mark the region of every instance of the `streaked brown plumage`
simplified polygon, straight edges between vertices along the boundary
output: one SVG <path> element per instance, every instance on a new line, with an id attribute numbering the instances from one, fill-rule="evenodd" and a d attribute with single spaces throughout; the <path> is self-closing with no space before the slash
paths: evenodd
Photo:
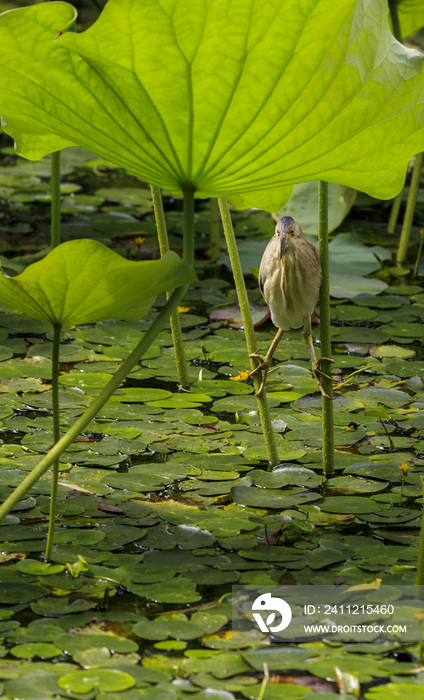
<path id="1" fill-rule="evenodd" d="M 256 353 L 250 355 L 260 360 L 259 364 L 250 374 L 263 370 L 262 381 L 258 393 L 262 392 L 272 357 L 284 331 L 302 328 L 312 362 L 312 369 L 322 394 L 327 396 L 323 388 L 320 376 L 319 363 L 316 358 L 311 335 L 311 315 L 318 300 L 321 278 L 321 266 L 316 247 L 306 239 L 298 222 L 291 217 L 283 217 L 277 222 L 275 234 L 268 244 L 261 261 L 259 271 L 259 285 L 263 296 L 270 309 L 272 320 L 278 331 L 265 358 Z"/>

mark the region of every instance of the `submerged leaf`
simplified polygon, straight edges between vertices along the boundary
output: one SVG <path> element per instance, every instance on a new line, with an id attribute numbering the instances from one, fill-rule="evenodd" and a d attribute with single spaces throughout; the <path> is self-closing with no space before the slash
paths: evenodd
<path id="1" fill-rule="evenodd" d="M 193 5 L 192 0 L 146 0 L 142 4 L 128 0 L 109 0 L 97 22 L 84 33 L 62 32 L 74 21 L 74 7 L 62 2 L 46 3 L 2 14 L 0 22 L 0 60 L 2 67 L 0 111 L 5 118 L 5 130 L 17 140 L 19 153 L 32 160 L 69 145 L 82 145 L 147 181 L 176 193 L 189 182 L 200 196 L 229 196 L 237 207 L 256 206 L 276 212 L 288 198 L 292 184 L 319 179 L 341 183 L 383 198 L 394 196 L 401 187 L 408 159 L 422 148 L 423 119 L 422 88 L 422 56 L 396 42 L 389 29 L 385 0 L 345 0 L 344 4 L 326 0 L 267 0 L 244 0 L 243 4 L 225 0 Z"/>
<path id="2" fill-rule="evenodd" d="M 195 279 L 194 274 L 176 254 L 169 251 L 160 260 L 136 262 L 127 260 L 102 244 L 89 239 L 67 241 L 56 247 L 43 259 L 31 265 L 14 278 L 0 276 L 0 301 L 34 318 L 63 326 L 93 322 L 105 318 L 118 317 L 125 320 L 138 321 L 151 307 L 159 293 L 184 285 Z"/>

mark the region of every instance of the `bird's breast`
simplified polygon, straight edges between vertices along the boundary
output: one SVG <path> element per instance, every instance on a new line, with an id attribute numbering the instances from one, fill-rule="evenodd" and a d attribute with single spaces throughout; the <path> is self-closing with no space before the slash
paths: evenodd
<path id="1" fill-rule="evenodd" d="M 266 269 L 262 269 L 263 257 L 258 275 L 262 281 L 263 295 L 269 307 L 274 325 L 283 330 L 297 329 L 302 327 L 306 317 L 313 312 L 318 298 L 320 282 L 320 274 L 311 275 L 310 266 L 296 254 L 295 249 L 285 253 L 281 259 L 276 256 L 272 259 L 268 258 L 265 265 Z"/>

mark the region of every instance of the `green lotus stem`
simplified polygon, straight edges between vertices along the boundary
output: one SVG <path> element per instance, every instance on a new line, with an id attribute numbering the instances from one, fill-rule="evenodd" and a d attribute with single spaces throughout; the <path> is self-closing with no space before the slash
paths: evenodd
<path id="1" fill-rule="evenodd" d="M 227 200 L 219 197 L 218 202 L 221 215 L 226 242 L 228 250 L 242 318 L 247 348 L 249 355 L 257 351 L 257 345 L 243 273 L 230 213 Z M 279 461 L 278 452 L 265 391 L 257 396 L 259 413 L 263 432 L 267 456 L 270 466 L 275 466 Z M 260 377 L 257 372 L 253 377 L 255 389 L 258 392 L 261 382 Z M 255 369 L 255 363 L 252 357 L 250 360 L 251 368 Z"/>
<path id="2" fill-rule="evenodd" d="M 420 183 L 420 179 L 423 163 L 423 153 L 416 154 L 409 191 L 405 214 L 400 239 L 396 260 L 399 267 L 403 263 L 407 255 L 407 252 L 412 224 L 415 210 L 416 201 Z"/>
<path id="3" fill-rule="evenodd" d="M 322 278 L 319 301 L 320 307 L 320 348 L 322 357 L 331 358 L 330 309 L 329 259 L 328 240 L 328 183 L 320 180 L 318 198 L 319 232 L 319 252 L 322 270 Z M 334 434 L 333 401 L 323 395 L 322 399 L 323 423 L 323 473 L 330 476 L 334 471 Z M 323 375 L 322 380 L 325 391 L 329 397 L 333 397 L 332 380 Z M 331 363 L 323 360 L 321 367 L 325 375 L 331 376 Z"/>
<path id="4" fill-rule="evenodd" d="M 420 234 L 420 241 L 416 259 L 414 267 L 413 275 L 414 279 L 417 275 L 419 263 L 422 251 L 424 239 L 424 229 L 421 229 Z"/>
<path id="5" fill-rule="evenodd" d="M 403 197 L 404 186 L 395 198 L 393 202 L 389 218 L 387 232 L 390 234 L 394 233 L 396 226 Z M 401 30 L 397 8 L 398 0 L 389 0 L 389 10 L 392 23 L 393 34 L 398 41 L 402 43 L 402 39 Z"/>
<path id="6" fill-rule="evenodd" d="M 59 365 L 60 335 L 61 329 L 60 325 L 56 324 L 54 326 L 52 361 L 52 401 L 53 423 L 53 431 L 54 445 L 60 440 L 60 416 L 59 393 Z M 45 557 L 48 562 L 51 558 L 55 526 L 56 514 L 56 507 L 58 486 L 59 470 L 59 458 L 53 464 L 49 519 L 48 531 Z"/>
<path id="7" fill-rule="evenodd" d="M 211 198 L 210 201 L 210 256 L 212 260 L 216 260 L 220 253 L 220 218 L 218 200 L 215 198 Z"/>
<path id="8" fill-rule="evenodd" d="M 51 154 L 51 249 L 60 244 L 61 240 L 60 173 L 60 150 Z M 60 417 L 59 394 L 59 386 L 58 382 L 59 376 L 60 326 L 55 324 L 53 328 L 52 381 L 52 402 L 53 424 L 53 433 L 54 443 L 57 443 L 60 438 Z M 48 532 L 45 556 L 46 560 L 50 560 L 52 551 L 56 517 L 56 508 L 59 472 L 59 461 L 58 459 L 53 463 Z"/>
<path id="9" fill-rule="evenodd" d="M 173 292 L 171 297 L 162 308 L 159 314 L 139 343 L 126 360 L 116 372 L 106 386 L 85 411 L 75 422 L 63 437 L 58 441 L 14 490 L 0 507 L 0 522 L 15 506 L 27 492 L 72 443 L 96 415 L 150 346 L 168 321 L 170 313 L 178 306 L 188 287 L 180 287 Z"/>
<path id="10" fill-rule="evenodd" d="M 419 547 L 417 568 L 416 587 L 416 594 L 417 598 L 422 598 L 422 586 L 424 586 L 424 509 L 421 518 L 421 525 Z M 424 477 L 420 475 L 421 487 L 424 496 Z"/>
<path id="11" fill-rule="evenodd" d="M 60 151 L 51 154 L 51 248 L 53 248 L 60 244 L 61 240 L 61 229 L 60 194 Z"/>
<path id="12" fill-rule="evenodd" d="M 388 234 L 394 234 L 396 226 L 402 201 L 403 197 L 403 188 L 395 198 L 394 198 L 389 218 L 387 230 Z"/>
<path id="13" fill-rule="evenodd" d="M 171 314 L 170 323 L 172 336 L 179 384 L 184 387 L 189 386 L 189 380 L 187 364 L 184 347 L 178 308 Z M 169 242 L 161 192 L 160 188 L 150 185 L 151 193 L 155 216 L 160 252 L 162 257 L 169 249 Z M 166 298 L 169 299 L 171 294 L 167 291 Z"/>
<path id="14" fill-rule="evenodd" d="M 126 360 L 116 372 L 106 386 L 80 417 L 76 421 L 67 432 L 40 461 L 37 465 L 23 480 L 9 496 L 0 507 L 0 522 L 4 519 L 34 484 L 61 455 L 87 426 L 126 377 L 134 366 L 141 358 L 167 323 L 171 314 L 178 306 L 187 290 L 188 286 L 176 288 L 170 298 L 165 304 L 149 329 Z M 184 213 L 183 217 L 184 245 L 183 259 L 192 267 L 194 260 L 194 189 L 188 185 L 183 191 L 184 199 Z"/>

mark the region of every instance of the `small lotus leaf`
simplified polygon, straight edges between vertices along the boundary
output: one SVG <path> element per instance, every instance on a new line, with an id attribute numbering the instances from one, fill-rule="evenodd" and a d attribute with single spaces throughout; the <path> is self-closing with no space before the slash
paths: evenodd
<path id="1" fill-rule="evenodd" d="M 352 299 L 361 294 L 365 294 L 378 295 L 388 287 L 387 283 L 375 278 L 367 278 L 351 273 L 340 274 L 336 273 L 330 273 L 330 296 L 337 298 L 345 298 Z"/>
<path id="2" fill-rule="evenodd" d="M 92 670 L 77 671 L 61 676 L 58 681 L 59 686 L 66 691 L 73 693 L 86 693 L 96 688 L 102 691 L 109 692 L 116 692 L 123 691 L 134 686 L 135 682 L 134 678 L 127 673 L 114 669 L 90 669 Z"/>
<path id="3" fill-rule="evenodd" d="M 21 644 L 16 646 L 11 649 L 10 652 L 13 656 L 20 658 L 31 659 L 34 657 L 47 658 L 52 658 L 61 654 L 63 652 L 53 644 L 40 642 L 29 642 L 31 643 Z"/>
<path id="4" fill-rule="evenodd" d="M 369 499 L 358 496 L 332 496 L 334 497 L 324 499 L 320 504 L 321 510 L 333 513 L 359 514 L 368 513 L 374 513 L 376 509 L 381 510 L 389 508 L 388 504 L 380 504 L 377 508 L 375 503 Z"/>
<path id="5" fill-rule="evenodd" d="M 190 621 L 185 614 L 179 613 L 158 617 L 154 620 L 136 623 L 133 627 L 133 632 L 141 638 L 155 640 L 171 637 L 182 640 L 190 640 L 198 638 L 205 634 L 210 634 L 218 630 L 226 624 L 228 620 L 225 616 L 208 612 L 197 612 L 192 615 Z"/>
<path id="6" fill-rule="evenodd" d="M 351 233 L 340 233 L 331 242 L 329 246 L 329 250 L 330 270 L 338 275 L 346 273 L 349 274 L 365 276 L 381 268 L 381 260 L 387 260 L 391 259 L 391 253 L 386 249 L 380 246 L 365 246 L 358 235 Z"/>
<path id="7" fill-rule="evenodd" d="M 424 700 L 424 688 L 416 684 L 394 683 L 389 683 L 382 686 L 369 689 L 364 696 L 368 700 Z"/>
<path id="8" fill-rule="evenodd" d="M 58 684 L 58 674 L 53 672 L 53 668 L 51 665 L 49 669 L 37 670 L 34 668 L 32 673 L 28 670 L 23 672 L 22 676 L 5 682 L 5 691 L 9 697 L 25 700 L 38 700 L 42 698 L 46 700 L 57 698 L 60 691 Z M 66 668 L 70 668 L 69 664 L 62 664 L 62 673 Z"/>
<path id="9" fill-rule="evenodd" d="M 158 294 L 166 290 L 170 290 L 194 280 L 195 276 L 177 255 L 170 251 L 159 260 L 142 262 L 129 261 L 105 246 L 90 238 L 65 242 L 55 248 L 43 259 L 29 266 L 21 274 L 11 278 L 0 275 L 0 300 L 37 319 L 62 326 L 93 322 L 103 318 L 119 317 L 128 320 L 138 320 L 148 311 Z"/>
<path id="10" fill-rule="evenodd" d="M 0 603 L 8 605 L 15 604 L 23 604 L 28 603 L 42 597 L 46 594 L 46 590 L 39 586 L 21 582 L 4 581 L 0 583 Z M 29 552 L 28 543 L 25 543 L 25 550 Z M 35 551 L 42 551 L 38 549 Z"/>
<path id="11" fill-rule="evenodd" d="M 138 650 L 138 645 L 132 640 L 115 635 L 88 632 L 86 633 L 71 633 L 58 635 L 53 642 L 62 650 L 72 655 L 77 651 L 82 651 L 86 649 L 97 647 L 102 648 L 104 647 L 112 651 L 120 653 L 128 653 Z"/>
<path id="12" fill-rule="evenodd" d="M 210 317 L 211 320 L 219 320 L 228 321 L 228 325 L 233 328 L 243 328 L 243 324 L 239 302 L 237 300 L 232 306 L 217 309 L 211 312 Z M 263 304 L 257 304 L 249 299 L 249 307 L 254 327 L 260 327 L 270 316 L 270 312 L 267 306 Z M 229 262 L 228 256 L 224 256 L 220 260 L 226 264 Z"/>
<path id="13" fill-rule="evenodd" d="M 363 403 L 366 407 L 379 407 L 381 404 L 390 408 L 396 408 L 410 404 L 410 397 L 406 392 L 396 389 L 389 389 L 377 387 L 368 387 L 363 389 L 359 389 L 355 394 L 355 398 Z"/>
<path id="14" fill-rule="evenodd" d="M 253 700 L 257 698 L 263 700 L 303 700 L 311 695 L 310 690 L 301 686 L 287 683 L 277 684 L 267 685 L 265 688 L 265 692 L 263 692 L 262 684 L 253 685 L 241 690 L 242 695 L 245 697 Z"/>
<path id="15" fill-rule="evenodd" d="M 416 355 L 416 351 L 411 348 L 406 348 L 395 345 L 375 345 L 370 348 L 369 353 L 372 356 L 378 358 L 397 358 L 408 359 L 413 357 Z"/>
<path id="16" fill-rule="evenodd" d="M 236 486 L 231 489 L 232 498 L 236 503 L 247 506 L 281 509 L 282 508 L 287 508 L 316 500 L 320 498 L 318 494 L 310 492 L 293 489 L 294 490 L 263 489 L 251 486 Z"/>
<path id="17" fill-rule="evenodd" d="M 319 486 L 321 482 L 321 477 L 310 469 L 296 465 L 288 465 L 274 468 L 272 472 L 260 470 L 252 470 L 249 475 L 255 485 L 267 488 L 277 488 L 289 485 L 304 485 L 313 488 Z"/>
<path id="18" fill-rule="evenodd" d="M 330 494 L 333 493 L 339 495 L 353 493 L 373 493 L 384 489 L 388 486 L 388 482 L 360 478 L 356 478 L 352 476 L 342 476 L 329 479 L 326 483 L 325 488 Z"/>

